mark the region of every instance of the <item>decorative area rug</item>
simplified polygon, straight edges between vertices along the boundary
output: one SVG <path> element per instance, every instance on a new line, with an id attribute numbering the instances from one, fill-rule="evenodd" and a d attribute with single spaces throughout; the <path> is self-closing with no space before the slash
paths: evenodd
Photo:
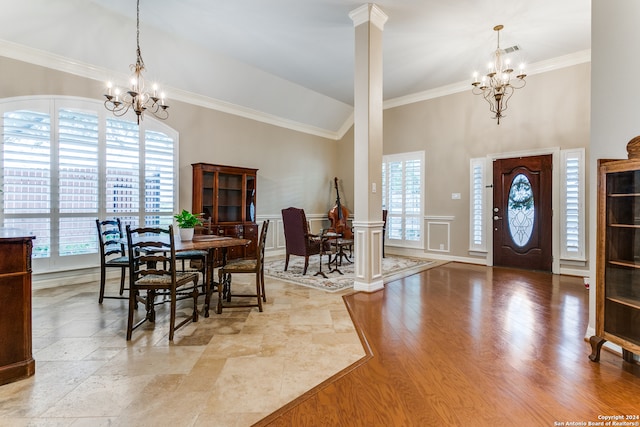
<path id="1" fill-rule="evenodd" d="M 352 287 L 354 282 L 354 263 L 343 262 L 339 269 L 343 274 L 337 272 L 329 273 L 329 269 L 326 264 L 328 258 L 323 255 L 323 262 L 322 271 L 326 274 L 327 278 L 315 274 L 319 268 L 319 255 L 309 257 L 309 264 L 306 275 L 302 275 L 304 264 L 304 257 L 291 256 L 287 272 L 284 271 L 285 258 L 281 258 L 265 261 L 264 269 L 265 275 L 285 281 L 304 286 L 329 292 L 337 292 Z M 382 259 L 383 277 L 385 282 L 407 276 L 434 267 L 443 263 L 431 260 L 388 255 Z"/>

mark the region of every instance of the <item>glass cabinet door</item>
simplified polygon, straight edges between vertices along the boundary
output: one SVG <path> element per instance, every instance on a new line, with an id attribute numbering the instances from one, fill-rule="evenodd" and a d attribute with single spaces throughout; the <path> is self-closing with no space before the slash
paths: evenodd
<path id="1" fill-rule="evenodd" d="M 245 215 L 246 221 L 251 222 L 256 222 L 255 215 L 256 191 L 256 180 L 255 176 L 247 175 L 246 182 L 246 210 Z"/>
<path id="2" fill-rule="evenodd" d="M 604 330 L 624 339 L 640 345 L 640 171 L 636 170 L 609 173 L 606 177 L 606 207 L 605 258 L 604 271 L 605 275 Z"/>
<path id="3" fill-rule="evenodd" d="M 242 182 L 243 178 L 241 174 L 235 174 L 219 173 L 218 180 L 218 222 L 242 222 Z"/>
<path id="4" fill-rule="evenodd" d="M 214 180 L 215 174 L 212 172 L 203 172 L 202 175 L 202 211 L 197 213 L 202 213 L 205 219 L 211 218 L 214 211 L 215 189 Z"/>

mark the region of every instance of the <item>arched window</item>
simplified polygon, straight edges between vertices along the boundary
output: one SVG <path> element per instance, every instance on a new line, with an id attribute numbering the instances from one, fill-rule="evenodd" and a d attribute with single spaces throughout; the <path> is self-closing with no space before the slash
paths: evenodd
<path id="1" fill-rule="evenodd" d="M 95 219 L 120 217 L 125 225 L 170 225 L 177 203 L 177 131 L 147 116 L 139 126 L 134 118 L 114 117 L 107 112 L 99 101 L 67 97 L 26 97 L 0 100 L 0 117 L 2 128 L 0 168 L 2 213 L 0 217 L 1 226 L 26 229 L 35 235 L 33 258 L 34 273 L 48 272 L 97 266 L 99 262 Z"/>

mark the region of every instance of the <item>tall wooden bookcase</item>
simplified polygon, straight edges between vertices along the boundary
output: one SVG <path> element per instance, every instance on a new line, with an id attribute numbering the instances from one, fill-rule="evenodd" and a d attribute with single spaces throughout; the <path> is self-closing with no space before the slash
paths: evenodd
<path id="1" fill-rule="evenodd" d="M 601 347 L 605 341 L 609 341 L 621 347 L 624 361 L 633 362 L 633 354 L 640 354 L 640 158 L 635 156 L 635 146 L 640 143 L 640 136 L 632 140 L 627 147 L 629 154 L 629 160 L 600 160 L 598 170 L 598 206 L 596 280 L 596 334 L 589 339 L 593 350 L 589 358 L 595 362 L 599 361 Z"/>
<path id="2" fill-rule="evenodd" d="M 252 243 L 246 247 L 238 247 L 230 248 L 227 256 L 231 259 L 235 258 L 255 256 L 256 252 L 258 233 L 255 208 L 256 204 L 257 176 L 257 169 L 202 163 L 193 163 L 192 168 L 193 173 L 192 212 L 204 214 L 204 218 L 211 218 L 213 232 L 220 235 L 250 239 Z"/>

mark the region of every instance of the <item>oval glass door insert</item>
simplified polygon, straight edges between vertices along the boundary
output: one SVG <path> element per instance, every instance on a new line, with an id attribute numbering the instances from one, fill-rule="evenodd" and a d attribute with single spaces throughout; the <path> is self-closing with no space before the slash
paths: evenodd
<path id="1" fill-rule="evenodd" d="M 535 211 L 534 206 L 534 199 L 530 181 L 524 174 L 519 174 L 514 178 L 509 191 L 507 217 L 511 236 L 514 243 L 520 247 L 525 246 L 529 241 L 531 237 L 533 229 Z"/>

